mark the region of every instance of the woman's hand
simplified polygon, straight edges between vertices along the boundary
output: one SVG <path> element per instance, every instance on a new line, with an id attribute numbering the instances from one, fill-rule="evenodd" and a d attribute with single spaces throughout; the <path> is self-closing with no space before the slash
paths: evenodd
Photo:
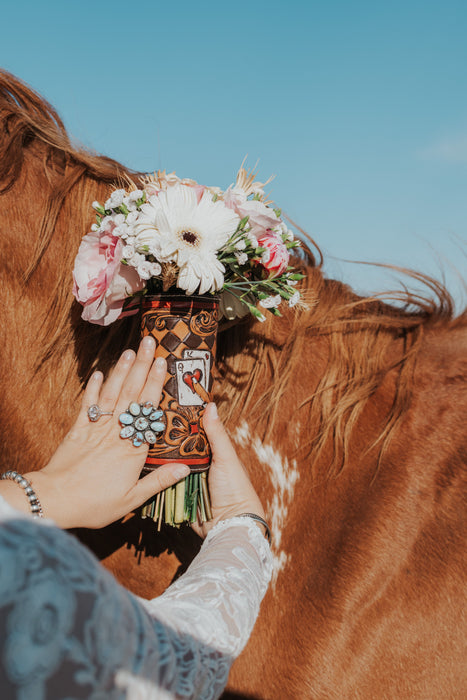
<path id="1" fill-rule="evenodd" d="M 134 401 L 141 403 L 149 401 L 158 406 L 166 373 L 166 362 L 161 357 L 154 361 L 155 341 L 148 335 L 141 342 L 137 355 L 131 350 L 125 350 L 105 383 L 101 372 L 95 372 L 86 386 L 78 418 L 50 461 L 42 470 L 24 474 L 36 491 L 45 515 L 64 528 L 82 527 L 97 528 L 110 524 L 140 506 L 153 495 L 175 483 L 189 474 L 189 467 L 179 463 L 164 465 L 140 479 L 139 477 L 147 456 L 148 446 L 134 447 L 130 440 L 119 438 L 120 428 L 118 417 Z M 208 404 L 202 421 L 212 449 L 213 459 L 209 474 L 209 482 L 213 520 L 193 528 L 203 538 L 217 522 L 249 511 L 264 518 L 264 510 L 219 418 L 214 404 Z M 24 494 L 11 482 L 0 482 L 1 492 L 11 504 L 26 511 L 28 507 Z M 97 403 L 102 411 L 113 411 L 113 415 L 102 415 L 96 423 L 88 420 L 87 409 Z"/>
<path id="2" fill-rule="evenodd" d="M 265 517 L 264 510 L 246 471 L 240 461 L 221 421 L 218 416 L 215 404 L 210 403 L 207 407 L 203 417 L 203 423 L 212 451 L 212 462 L 209 472 L 208 479 L 213 519 L 201 525 L 194 523 L 193 528 L 200 536 L 205 537 L 211 528 L 220 521 L 245 513 L 254 513 L 263 518 Z M 260 526 L 264 533 L 264 528 Z"/>
<path id="3" fill-rule="evenodd" d="M 135 448 L 129 439 L 120 438 L 119 415 L 126 410 L 132 401 L 143 402 L 150 401 L 157 407 L 166 375 L 166 362 L 161 357 L 154 361 L 155 342 L 149 335 L 141 342 L 137 355 L 131 350 L 125 350 L 104 384 L 102 372 L 95 372 L 86 386 L 79 415 L 76 422 L 44 469 L 24 474 L 37 492 L 45 514 L 63 528 L 81 527 L 99 528 L 117 520 L 141 505 L 153 495 L 175 483 L 189 473 L 189 468 L 180 464 L 168 464 L 139 479 L 148 451 L 148 444 Z M 113 415 L 102 415 L 96 423 L 89 420 L 87 410 L 91 404 L 98 404 L 102 411 L 113 411 Z"/>

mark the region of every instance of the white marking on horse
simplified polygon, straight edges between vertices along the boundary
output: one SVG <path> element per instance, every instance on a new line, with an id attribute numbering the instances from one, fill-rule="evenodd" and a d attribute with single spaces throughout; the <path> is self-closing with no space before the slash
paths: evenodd
<path id="1" fill-rule="evenodd" d="M 286 565 L 290 558 L 290 554 L 280 549 L 283 528 L 287 520 L 290 505 L 293 500 L 295 485 L 299 477 L 296 459 L 289 462 L 288 458 L 283 456 L 271 445 L 263 443 L 256 437 L 252 437 L 247 422 L 243 421 L 234 432 L 233 438 L 238 445 L 245 448 L 252 448 L 261 463 L 267 467 L 273 488 L 273 494 L 272 501 L 267 505 L 268 516 L 271 524 L 272 544 L 272 549 L 274 557 L 273 572 L 273 586 L 279 573 Z"/>

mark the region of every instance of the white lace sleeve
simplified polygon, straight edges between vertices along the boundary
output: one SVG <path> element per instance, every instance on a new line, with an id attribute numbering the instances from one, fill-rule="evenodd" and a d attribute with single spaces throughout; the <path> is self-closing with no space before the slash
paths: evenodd
<path id="1" fill-rule="evenodd" d="M 249 518 L 233 518 L 219 524 L 209 533 L 199 553 L 185 574 L 169 587 L 163 595 L 150 601 L 140 599 L 149 614 L 175 633 L 171 641 L 172 647 L 165 650 L 165 660 L 171 657 L 172 670 L 171 675 L 175 685 L 167 697 L 196 698 L 202 700 L 218 698 L 224 689 L 232 662 L 240 654 L 250 635 L 257 617 L 261 601 L 267 589 L 272 573 L 272 556 L 268 545 L 259 528 Z M 133 684 L 127 675 L 128 689 Z"/>
<path id="2" fill-rule="evenodd" d="M 123 588 L 75 538 L 57 528 L 50 521 L 34 519 L 13 509 L 0 496 L 0 659 L 0 685 L 3 697 L 60 698 L 85 697 L 89 700 L 190 700 L 213 700 L 222 694 L 232 662 L 245 645 L 254 624 L 272 572 L 272 557 L 261 531 L 249 518 L 234 518 L 219 524 L 211 532 L 188 570 L 160 597 L 148 602 L 136 597 Z"/>

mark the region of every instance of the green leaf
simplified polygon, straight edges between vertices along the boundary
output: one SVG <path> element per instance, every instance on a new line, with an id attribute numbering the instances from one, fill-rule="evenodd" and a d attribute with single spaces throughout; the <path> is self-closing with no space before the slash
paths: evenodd
<path id="1" fill-rule="evenodd" d="M 278 218 L 280 218 L 281 214 L 281 210 L 280 208 L 276 208 L 273 210 L 277 217 Z"/>
<path id="2" fill-rule="evenodd" d="M 301 273 L 294 273 L 288 275 L 288 279 L 296 281 L 300 281 L 301 280 L 306 276 Z"/>

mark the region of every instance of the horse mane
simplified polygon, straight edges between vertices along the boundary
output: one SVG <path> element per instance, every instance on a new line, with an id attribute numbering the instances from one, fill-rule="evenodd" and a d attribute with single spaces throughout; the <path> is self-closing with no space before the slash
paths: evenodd
<path id="1" fill-rule="evenodd" d="M 93 221 L 92 201 L 106 198 L 109 187 L 137 174 L 111 158 L 97 154 L 72 143 L 57 112 L 46 100 L 24 83 L 8 72 L 0 69 L 0 160 L 2 167 L 0 174 L 0 196 L 10 194 L 10 200 L 31 201 L 41 208 L 39 222 L 34 211 L 34 236 L 21 225 L 12 233 L 18 242 L 25 241 L 29 250 L 31 237 L 33 245 L 28 264 L 22 271 L 21 281 L 22 293 L 33 292 L 40 265 L 48 266 L 47 253 L 52 240 L 61 239 L 60 260 L 52 260 L 54 271 L 49 293 L 50 303 L 43 319 L 42 334 L 37 343 L 38 351 L 34 365 L 35 371 L 40 371 L 47 361 L 56 359 L 68 346 L 76 341 L 75 325 L 78 317 L 71 292 L 70 276 L 80 239 L 88 232 Z M 80 324 L 81 344 L 90 344 L 101 357 L 118 334 L 113 328 L 108 334 L 97 328 L 87 328 L 88 324 Z M 10 205 L 9 225 L 15 225 L 23 213 L 20 206 Z M 44 197 L 38 196 L 38 182 Z M 12 210 L 20 208 L 21 215 Z"/>
<path id="2" fill-rule="evenodd" d="M 218 400 L 224 419 L 238 422 L 239 416 L 247 416 L 264 441 L 272 434 L 286 405 L 291 404 L 292 379 L 300 381 L 304 357 L 314 360 L 306 351 L 311 339 L 323 342 L 326 348 L 324 370 L 318 384 L 292 409 L 309 427 L 307 433 L 315 437 L 296 445 L 315 463 L 328 445 L 333 445 L 328 474 L 337 474 L 347 463 L 350 437 L 363 410 L 386 376 L 395 369 L 397 375 L 394 399 L 383 428 L 374 444 L 381 460 L 393 434 L 408 409 L 415 363 L 426 329 L 438 326 L 446 329 L 454 317 L 454 302 L 443 285 L 428 276 L 403 269 L 408 277 L 425 285 L 426 293 L 405 291 L 391 293 L 385 302 L 379 296 L 359 297 L 348 286 L 323 276 L 321 251 L 309 237 L 295 261 L 306 275 L 301 288 L 308 308 L 286 310 L 283 319 L 270 318 L 264 325 L 245 321 L 220 332 L 218 371 L 222 379 Z M 93 222 L 92 201 L 105 199 L 111 185 L 137 175 L 112 159 L 91 152 L 72 143 L 58 114 L 42 97 L 9 73 L 0 70 L 0 194 L 37 201 L 38 178 L 42 194 L 42 214 L 33 234 L 34 247 L 21 279 L 21 293 L 32 293 L 44 267 L 54 272 L 49 291 L 50 301 L 42 323 L 42 338 L 36 343 L 35 372 L 44 372 L 58 362 L 66 349 L 74 344 L 77 357 L 85 349 L 104 370 L 112 364 L 129 339 L 137 337 L 137 325 L 133 319 L 124 319 L 105 329 L 86 324 L 79 319 L 80 310 L 71 293 L 71 271 L 80 240 Z M 70 367 L 69 372 L 78 372 L 83 384 L 92 369 L 84 362 Z M 20 242 L 32 236 L 20 228 L 13 232 Z M 456 322 L 461 325 L 467 324 L 465 312 Z M 396 353 L 388 352 L 395 342 L 401 350 Z M 58 252 L 51 253 L 52 243 L 59 241 Z"/>

